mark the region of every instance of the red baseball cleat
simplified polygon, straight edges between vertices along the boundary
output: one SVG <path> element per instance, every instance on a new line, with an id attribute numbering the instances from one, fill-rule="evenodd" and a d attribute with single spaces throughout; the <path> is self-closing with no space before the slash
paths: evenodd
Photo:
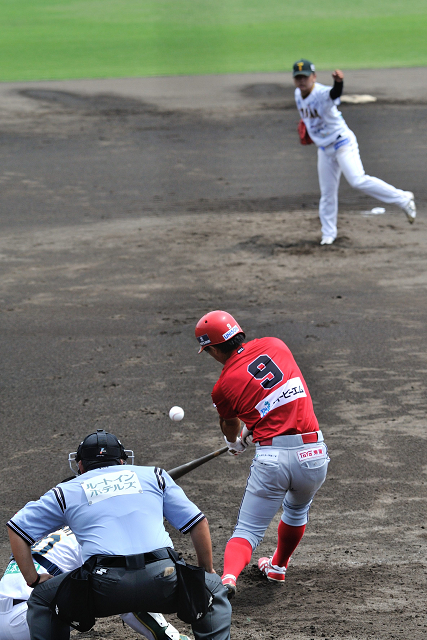
<path id="1" fill-rule="evenodd" d="M 272 558 L 263 557 L 258 560 L 258 567 L 262 573 L 266 576 L 268 580 L 278 582 L 284 583 L 285 579 L 286 572 L 286 568 L 277 566 L 271 564 Z"/>

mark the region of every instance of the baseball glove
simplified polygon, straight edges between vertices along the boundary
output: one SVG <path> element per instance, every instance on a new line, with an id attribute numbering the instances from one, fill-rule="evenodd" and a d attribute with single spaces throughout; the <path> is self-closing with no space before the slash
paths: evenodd
<path id="1" fill-rule="evenodd" d="M 307 130 L 306 126 L 302 118 L 299 122 L 299 123 L 297 128 L 300 139 L 300 141 L 302 145 L 306 145 L 313 144 L 313 142 L 308 133 Z"/>

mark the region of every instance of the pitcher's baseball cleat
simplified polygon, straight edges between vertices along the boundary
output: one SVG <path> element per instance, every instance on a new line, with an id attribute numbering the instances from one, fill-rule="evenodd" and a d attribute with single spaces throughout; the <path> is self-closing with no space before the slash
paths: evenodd
<path id="1" fill-rule="evenodd" d="M 410 198 L 407 204 L 403 207 L 403 211 L 405 212 L 409 222 L 410 223 L 412 224 L 415 220 L 416 216 L 416 207 L 414 199 L 414 195 L 412 192 L 408 192 Z"/>
<path id="2" fill-rule="evenodd" d="M 268 580 L 277 582 L 284 583 L 285 579 L 286 572 L 286 568 L 273 565 L 271 563 L 272 558 L 263 557 L 258 560 L 258 567 L 262 573 L 266 576 Z"/>
<path id="3" fill-rule="evenodd" d="M 320 244 L 321 245 L 332 245 L 334 241 L 336 239 L 330 236 L 323 236 L 321 241 Z"/>
<path id="4" fill-rule="evenodd" d="M 229 600 L 233 598 L 235 596 L 237 588 L 236 585 L 236 577 L 231 574 L 227 574 L 222 577 L 222 582 L 228 591 L 227 596 Z"/>

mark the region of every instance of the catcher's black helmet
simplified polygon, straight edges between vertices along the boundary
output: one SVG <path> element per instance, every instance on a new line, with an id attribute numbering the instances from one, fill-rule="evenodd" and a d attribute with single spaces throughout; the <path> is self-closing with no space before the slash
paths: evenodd
<path id="1" fill-rule="evenodd" d="M 86 471 L 96 468 L 120 464 L 120 460 L 126 460 L 128 456 L 123 446 L 116 436 L 99 428 L 96 432 L 89 435 L 82 441 L 78 448 L 75 458 L 77 463 L 81 460 Z"/>

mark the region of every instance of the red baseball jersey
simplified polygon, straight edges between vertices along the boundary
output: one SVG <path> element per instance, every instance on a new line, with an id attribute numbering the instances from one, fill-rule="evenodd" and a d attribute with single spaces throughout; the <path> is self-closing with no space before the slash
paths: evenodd
<path id="1" fill-rule="evenodd" d="M 212 399 L 221 417 L 225 419 L 239 417 L 254 434 L 254 442 L 280 435 L 311 432 L 319 430 L 317 418 L 314 413 L 312 401 L 305 381 L 289 349 L 280 339 L 267 337 L 248 342 L 231 355 L 224 366 L 221 374 L 212 391 Z"/>

